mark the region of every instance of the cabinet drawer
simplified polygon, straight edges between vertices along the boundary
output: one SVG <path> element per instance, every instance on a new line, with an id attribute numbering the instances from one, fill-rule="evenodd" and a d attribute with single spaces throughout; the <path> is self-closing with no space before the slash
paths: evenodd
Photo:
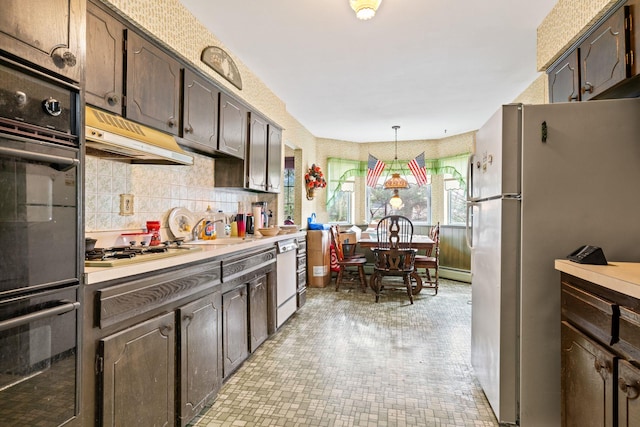
<path id="1" fill-rule="evenodd" d="M 625 352 L 630 360 L 640 363 L 640 314 L 628 309 L 624 307 L 620 307 L 619 332 L 619 341 L 618 345 L 621 350 Z"/>
<path id="2" fill-rule="evenodd" d="M 306 285 L 306 268 L 305 270 L 299 271 L 297 274 L 297 288 L 300 289 L 305 287 Z"/>
<path id="3" fill-rule="evenodd" d="M 303 256 L 298 255 L 297 258 L 297 268 L 298 270 L 306 268 L 306 255 L 301 255 Z"/>
<path id="4" fill-rule="evenodd" d="M 583 331 L 600 340 L 604 343 L 610 345 L 617 339 L 618 307 L 616 304 L 592 294 L 579 289 L 565 283 L 562 284 L 561 298 L 562 318 L 577 326 Z"/>
<path id="5" fill-rule="evenodd" d="M 299 289 L 297 293 L 297 307 L 299 308 L 303 306 L 305 304 L 306 300 L 306 295 L 307 291 L 306 288 L 302 288 L 304 289 Z"/>

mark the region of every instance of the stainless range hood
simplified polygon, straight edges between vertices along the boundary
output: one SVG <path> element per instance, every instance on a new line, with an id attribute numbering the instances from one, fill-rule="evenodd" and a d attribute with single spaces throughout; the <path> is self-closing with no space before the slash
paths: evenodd
<path id="1" fill-rule="evenodd" d="M 116 115 L 99 110 L 86 105 L 85 110 L 86 130 L 85 134 L 87 154 L 110 159 L 128 161 L 132 163 L 193 165 L 193 157 L 182 150 L 172 136 L 128 120 Z"/>

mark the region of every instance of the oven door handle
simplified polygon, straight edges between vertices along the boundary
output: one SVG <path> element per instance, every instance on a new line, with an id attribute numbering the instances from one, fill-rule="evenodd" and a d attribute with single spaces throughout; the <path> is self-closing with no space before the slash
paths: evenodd
<path id="1" fill-rule="evenodd" d="M 4 147 L 0 147 L 0 155 L 2 155 L 43 162 L 53 164 L 57 170 L 64 172 L 78 166 L 80 162 L 78 159 L 32 152 Z"/>
<path id="2" fill-rule="evenodd" d="M 2 331 L 27 324 L 37 320 L 63 314 L 80 308 L 80 303 L 67 301 L 60 301 L 62 304 L 58 306 L 38 311 L 4 321 L 0 321 L 0 331 Z"/>

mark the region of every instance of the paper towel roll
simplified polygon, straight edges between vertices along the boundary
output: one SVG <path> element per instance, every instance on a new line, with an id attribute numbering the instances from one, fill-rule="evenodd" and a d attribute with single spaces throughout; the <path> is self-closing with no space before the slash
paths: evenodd
<path id="1" fill-rule="evenodd" d="M 254 223 L 254 230 L 256 230 L 260 228 L 264 228 L 263 219 L 262 208 L 260 207 L 253 207 L 253 213 L 252 211 Z"/>

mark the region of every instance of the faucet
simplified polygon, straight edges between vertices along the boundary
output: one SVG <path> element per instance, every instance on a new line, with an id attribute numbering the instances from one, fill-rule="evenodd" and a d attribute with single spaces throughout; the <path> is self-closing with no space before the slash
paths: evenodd
<path id="1" fill-rule="evenodd" d="M 200 235 L 200 231 L 199 231 L 204 224 L 206 219 L 205 216 L 197 221 L 192 230 L 192 240 L 199 240 Z M 210 221 L 214 224 L 218 222 L 224 222 L 224 220 L 221 219 Z"/>

